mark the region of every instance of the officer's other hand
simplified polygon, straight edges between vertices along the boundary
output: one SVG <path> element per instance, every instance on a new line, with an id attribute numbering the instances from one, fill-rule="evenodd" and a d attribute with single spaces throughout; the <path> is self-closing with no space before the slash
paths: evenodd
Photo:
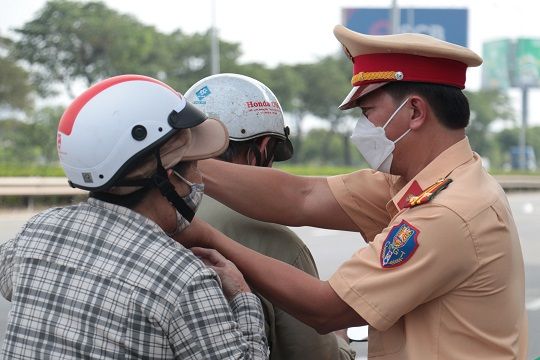
<path id="1" fill-rule="evenodd" d="M 217 250 L 198 247 L 194 247 L 190 250 L 205 263 L 209 267 L 216 271 L 221 280 L 224 294 L 228 301 L 231 301 L 238 294 L 246 292 L 251 292 L 242 274 L 234 264 L 223 256 Z"/>

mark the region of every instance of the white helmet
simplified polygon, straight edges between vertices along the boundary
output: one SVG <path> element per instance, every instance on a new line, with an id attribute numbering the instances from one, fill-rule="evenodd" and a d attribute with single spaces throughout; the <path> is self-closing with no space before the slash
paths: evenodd
<path id="1" fill-rule="evenodd" d="M 229 134 L 229 139 L 235 141 L 246 141 L 266 135 L 275 136 L 278 140 L 274 153 L 274 160 L 279 161 L 289 160 L 293 153 L 293 147 L 288 137 L 290 128 L 284 126 L 284 120 L 282 108 L 273 92 L 264 84 L 250 77 L 238 74 L 224 73 L 203 78 L 188 89 L 185 93 L 186 99 L 208 115 L 223 122 L 227 127 Z"/>
<path id="2" fill-rule="evenodd" d="M 59 123 L 57 138 L 57 146 L 60 162 L 72 186 L 92 191 L 105 191 L 119 184 L 119 180 L 131 170 L 142 164 L 140 162 L 167 142 L 167 150 L 155 159 L 162 169 L 172 167 L 182 159 L 189 160 L 213 157 L 225 150 L 228 142 L 226 129 L 219 121 L 208 119 L 205 114 L 186 101 L 184 97 L 164 83 L 149 77 L 138 75 L 120 75 L 102 81 L 91 87 L 75 99 L 65 111 Z M 156 174 L 156 167 L 138 171 L 138 178 L 148 178 Z"/>

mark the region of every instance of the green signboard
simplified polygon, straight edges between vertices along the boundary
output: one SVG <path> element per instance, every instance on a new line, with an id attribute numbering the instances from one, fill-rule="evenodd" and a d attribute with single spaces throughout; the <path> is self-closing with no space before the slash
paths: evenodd
<path id="1" fill-rule="evenodd" d="M 520 38 L 513 41 L 508 39 L 504 39 L 483 43 L 483 56 L 484 62 L 482 66 L 482 87 L 490 89 L 506 89 L 510 87 L 540 87 L 540 39 L 526 38 Z"/>
<path id="2" fill-rule="evenodd" d="M 520 38 L 517 42 L 515 49 L 515 64 L 514 85 L 520 87 L 536 87 L 540 86 L 540 39 Z"/>
<path id="3" fill-rule="evenodd" d="M 508 89 L 511 85 L 511 79 L 510 75 L 511 71 L 510 58 L 512 51 L 512 45 L 509 39 L 503 39 L 484 43 L 482 51 L 484 61 L 482 67 L 482 87 L 489 89 Z"/>

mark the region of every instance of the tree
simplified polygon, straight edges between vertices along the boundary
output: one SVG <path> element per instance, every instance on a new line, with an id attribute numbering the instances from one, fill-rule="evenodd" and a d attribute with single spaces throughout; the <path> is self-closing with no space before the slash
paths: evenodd
<path id="1" fill-rule="evenodd" d="M 59 121 L 64 111 L 63 106 L 52 106 L 48 107 L 42 108 L 31 117 L 29 139 L 39 150 L 39 155 L 36 161 L 41 164 L 49 164 L 58 162 L 57 145 L 57 130 Z"/>
<path id="2" fill-rule="evenodd" d="M 45 107 L 36 112 L 29 117 L 30 121 L 23 121 L 12 119 L 7 119 L 0 122 L 0 163 L 9 164 L 37 164 L 41 165 L 46 164 L 56 163 L 58 159 L 56 147 L 56 137 L 58 122 L 64 110 L 62 107 Z"/>
<path id="3" fill-rule="evenodd" d="M 305 82 L 307 85 L 302 101 L 310 113 L 328 122 L 330 130 L 328 134 L 328 138 L 324 139 L 321 145 L 323 149 L 323 153 L 329 155 L 329 144 L 330 138 L 333 133 L 339 134 L 342 140 L 343 146 L 342 145 L 344 164 L 351 165 L 351 156 L 349 143 L 349 139 L 351 132 L 351 112 L 345 112 L 337 108 L 351 88 L 350 83 L 350 72 L 351 66 L 345 57 L 340 54 L 336 56 L 328 56 L 316 63 L 306 66 L 302 74 L 305 78 Z"/>
<path id="4" fill-rule="evenodd" d="M 476 152 L 483 156 L 492 157 L 497 148 L 494 145 L 494 139 L 493 132 L 489 130 L 493 122 L 497 120 L 509 120 L 514 121 L 515 115 L 509 98 L 507 94 L 503 92 L 495 90 L 481 90 L 477 92 L 467 92 L 471 110 L 470 125 L 466 128 L 466 132 L 472 147 Z"/>
<path id="5" fill-rule="evenodd" d="M 18 65 L 11 55 L 13 43 L 10 39 L 4 37 L 0 37 L 0 109 L 10 111 L 29 111 L 33 105 L 32 94 L 32 88 L 30 84 L 28 74 L 23 68 Z"/>
<path id="6" fill-rule="evenodd" d="M 511 148 L 519 146 L 520 129 L 516 127 L 508 129 L 505 129 L 496 134 L 496 142 L 499 146 L 501 159 L 507 164 L 511 163 Z M 538 160 L 540 160 L 540 126 L 534 126 L 528 128 L 526 132 L 526 142 L 527 146 L 531 146 L 534 151 L 538 166 Z"/>
<path id="7" fill-rule="evenodd" d="M 30 125 L 24 122 L 14 119 L 5 119 L 0 122 L 0 163 L 7 164 L 25 164 L 34 163 L 39 151 L 32 143 L 29 139 L 28 135 L 30 132 Z"/>
<path id="8" fill-rule="evenodd" d="M 173 32 L 167 37 L 169 43 L 167 47 L 169 54 L 168 62 L 162 69 L 164 73 L 162 80 L 181 92 L 185 92 L 195 83 L 199 80 L 207 76 L 211 75 L 211 60 L 210 56 L 211 52 L 211 35 L 210 30 L 204 33 L 197 33 L 193 35 L 187 35 L 178 29 Z M 238 59 L 241 54 L 239 44 L 220 41 L 220 67 L 222 72 L 231 72 L 244 73 L 247 72 L 237 65 Z"/>
<path id="9" fill-rule="evenodd" d="M 362 168 L 367 166 L 366 162 L 358 151 L 351 151 L 351 164 L 345 164 L 343 161 L 343 148 L 342 150 L 343 143 L 340 135 L 335 133 L 330 133 L 327 129 L 311 129 L 305 136 L 302 149 L 303 150 L 294 154 L 301 162 L 318 165 L 353 165 L 358 168 Z M 323 153 L 323 149 L 320 144 L 324 141 L 328 141 L 328 146 L 325 153 Z"/>
<path id="10" fill-rule="evenodd" d="M 308 112 L 303 100 L 308 87 L 302 74 L 302 65 L 295 66 L 285 65 L 282 64 L 271 70 L 271 74 L 267 84 L 275 94 L 279 101 L 285 114 L 286 120 L 286 124 L 291 122 L 292 132 L 291 142 L 293 142 L 295 154 L 291 160 L 296 163 L 300 161 L 300 155 L 302 151 L 303 141 L 304 136 L 302 127 L 305 117 Z"/>
<path id="11" fill-rule="evenodd" d="M 120 14 L 99 2 L 88 2 L 84 3 L 61 0 L 53 0 L 48 2 L 35 18 L 16 31 L 20 34 L 20 39 L 16 44 L 16 55 L 31 65 L 34 72 L 34 81 L 39 84 L 41 94 L 52 94 L 54 84 L 62 84 L 70 96 L 74 97 L 73 85 L 78 81 L 83 81 L 86 87 L 105 77 L 125 73 L 141 73 L 158 77 L 167 53 L 167 37 L 156 31 L 154 27 L 143 25 L 131 16 Z"/>

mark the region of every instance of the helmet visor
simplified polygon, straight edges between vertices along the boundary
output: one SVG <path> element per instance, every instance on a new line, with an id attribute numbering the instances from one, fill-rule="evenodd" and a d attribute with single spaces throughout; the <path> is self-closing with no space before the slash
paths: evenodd
<path id="1" fill-rule="evenodd" d="M 178 112 L 174 110 L 169 114 L 168 118 L 168 122 L 171 127 L 175 129 L 182 129 L 191 128 L 196 126 L 200 124 L 207 119 L 207 115 L 189 102 L 187 102 L 184 108 Z"/>
<path id="2" fill-rule="evenodd" d="M 294 151 L 293 150 L 293 146 L 291 142 L 288 138 L 284 139 L 285 140 L 279 139 L 277 142 L 274 151 L 274 161 L 284 161 L 289 160 L 292 156 Z"/>

